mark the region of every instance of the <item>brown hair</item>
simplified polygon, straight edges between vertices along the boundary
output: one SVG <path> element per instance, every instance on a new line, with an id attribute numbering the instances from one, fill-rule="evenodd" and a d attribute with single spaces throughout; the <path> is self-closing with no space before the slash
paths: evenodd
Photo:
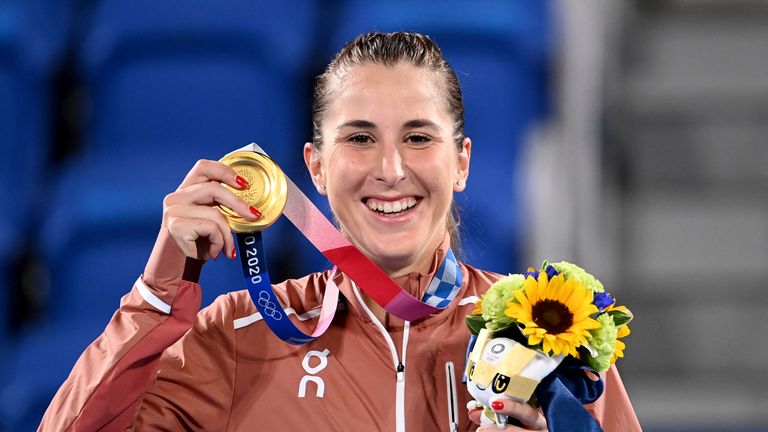
<path id="1" fill-rule="evenodd" d="M 324 73 L 316 78 L 312 111 L 313 139 L 314 146 L 319 150 L 323 144 L 321 126 L 333 94 L 332 79 L 338 78 L 353 66 L 373 63 L 388 66 L 394 66 L 400 63 L 405 63 L 424 68 L 433 74 L 439 87 L 445 96 L 445 101 L 453 122 L 453 138 L 458 151 L 462 151 L 462 145 L 465 138 L 464 123 L 464 107 L 461 89 L 456 75 L 453 69 L 447 62 L 438 46 L 427 36 L 411 32 L 396 32 L 390 33 L 370 32 L 359 36 L 342 48 L 328 65 Z M 457 227 L 459 214 L 456 204 L 452 203 L 447 216 L 447 223 L 454 252 L 458 254 L 460 247 Z"/>
<path id="2" fill-rule="evenodd" d="M 456 74 L 447 62 L 438 46 L 427 36 L 410 32 L 396 32 L 392 33 L 370 32 L 359 36 L 342 48 L 329 64 L 324 73 L 317 77 L 316 81 L 312 111 L 313 135 L 313 142 L 318 149 L 322 144 L 321 123 L 327 110 L 332 94 L 331 80 L 347 71 L 351 66 L 373 63 L 392 67 L 400 63 L 406 63 L 419 67 L 425 68 L 434 74 L 445 96 L 448 109 L 453 121 L 453 137 L 458 150 L 461 151 L 463 141 L 465 137 L 464 126 L 464 108 L 461 90 Z"/>

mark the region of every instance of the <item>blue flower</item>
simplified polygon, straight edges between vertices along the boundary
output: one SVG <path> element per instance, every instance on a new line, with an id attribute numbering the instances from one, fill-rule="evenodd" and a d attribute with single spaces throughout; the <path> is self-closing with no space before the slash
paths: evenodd
<path id="1" fill-rule="evenodd" d="M 539 273 L 539 271 L 534 269 L 533 267 L 529 267 L 527 271 L 524 275 L 525 278 L 532 277 L 535 279 L 538 279 Z"/>
<path id="2" fill-rule="evenodd" d="M 594 297 L 593 304 L 598 307 L 599 311 L 601 312 L 610 305 L 614 303 L 614 300 L 608 293 L 602 292 L 598 293 L 594 293 Z"/>
<path id="3" fill-rule="evenodd" d="M 559 273 L 555 267 L 551 265 L 547 265 L 545 270 L 549 280 L 550 280 L 555 276 L 559 274 Z"/>
<path id="4" fill-rule="evenodd" d="M 555 276 L 559 274 L 558 270 L 553 266 L 548 264 L 544 270 L 547 275 L 549 280 L 550 280 Z M 540 271 L 533 268 L 534 267 L 529 267 L 527 271 L 524 275 L 525 278 L 532 277 L 535 279 L 538 279 Z"/>

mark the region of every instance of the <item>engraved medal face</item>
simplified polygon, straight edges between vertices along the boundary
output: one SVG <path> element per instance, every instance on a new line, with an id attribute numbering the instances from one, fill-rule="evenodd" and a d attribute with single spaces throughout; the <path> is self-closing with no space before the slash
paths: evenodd
<path id="1" fill-rule="evenodd" d="M 232 168 L 250 184 L 249 188 L 245 190 L 236 189 L 222 185 L 262 213 L 262 217 L 255 221 L 249 221 L 223 205 L 217 206 L 226 218 L 232 230 L 239 233 L 246 233 L 264 230 L 276 221 L 282 213 L 287 200 L 287 182 L 284 174 L 276 163 L 263 154 L 249 151 L 236 151 L 225 156 L 219 161 Z"/>

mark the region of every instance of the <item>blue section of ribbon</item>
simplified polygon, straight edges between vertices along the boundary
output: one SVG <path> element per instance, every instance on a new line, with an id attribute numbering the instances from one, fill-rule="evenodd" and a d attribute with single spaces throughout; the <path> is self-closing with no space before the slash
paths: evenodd
<path id="1" fill-rule="evenodd" d="M 246 286 L 253 302 L 264 320 L 272 331 L 281 339 L 293 345 L 300 345 L 311 341 L 316 338 L 307 335 L 302 332 L 291 322 L 273 290 L 270 282 L 262 240 L 261 232 L 244 234 L 236 234 L 236 237 L 242 270 Z"/>
<path id="2" fill-rule="evenodd" d="M 543 410 L 547 423 L 550 432 L 604 432 L 599 424 L 583 406 L 596 400 L 602 395 L 604 388 L 602 379 L 594 381 L 587 377 L 585 372 L 592 370 L 572 357 L 566 357 L 556 370 L 542 380 L 535 392 Z"/>
<path id="3" fill-rule="evenodd" d="M 462 285 L 463 277 L 460 267 L 451 249 L 448 249 L 445 258 L 436 272 L 435 275 L 423 297 L 422 302 L 432 305 L 440 309 L 446 308 L 456 296 Z"/>

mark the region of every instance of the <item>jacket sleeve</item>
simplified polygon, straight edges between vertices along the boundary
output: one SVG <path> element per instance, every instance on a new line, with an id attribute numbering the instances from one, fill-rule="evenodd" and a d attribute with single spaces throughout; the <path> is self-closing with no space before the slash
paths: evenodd
<path id="1" fill-rule="evenodd" d="M 598 420 L 605 432 L 640 432 L 642 430 L 617 369 L 613 364 L 610 369 L 603 374 L 601 374 L 605 385 L 603 394 L 598 400 L 591 404 L 585 406 L 590 413 Z"/>
<path id="2" fill-rule="evenodd" d="M 131 425 L 143 396 L 154 383 L 161 354 L 184 335 L 192 326 L 200 306 L 201 292 L 196 280 L 202 264 L 198 261 L 186 258 L 170 236 L 166 229 L 162 227 L 142 277 L 137 280 L 131 291 L 122 298 L 120 306 L 101 335 L 83 352 L 66 380 L 59 389 L 43 417 L 38 431 L 111 431 L 124 430 Z"/>
<path id="3" fill-rule="evenodd" d="M 230 414 L 235 386 L 236 358 L 235 331 L 233 323 L 233 305 L 228 296 L 220 296 L 212 305 L 200 312 L 193 328 L 183 336 L 181 340 L 166 350 L 161 357 L 155 383 L 146 393 L 138 409 L 133 430 L 140 431 L 170 430 L 221 431 L 226 430 Z"/>

